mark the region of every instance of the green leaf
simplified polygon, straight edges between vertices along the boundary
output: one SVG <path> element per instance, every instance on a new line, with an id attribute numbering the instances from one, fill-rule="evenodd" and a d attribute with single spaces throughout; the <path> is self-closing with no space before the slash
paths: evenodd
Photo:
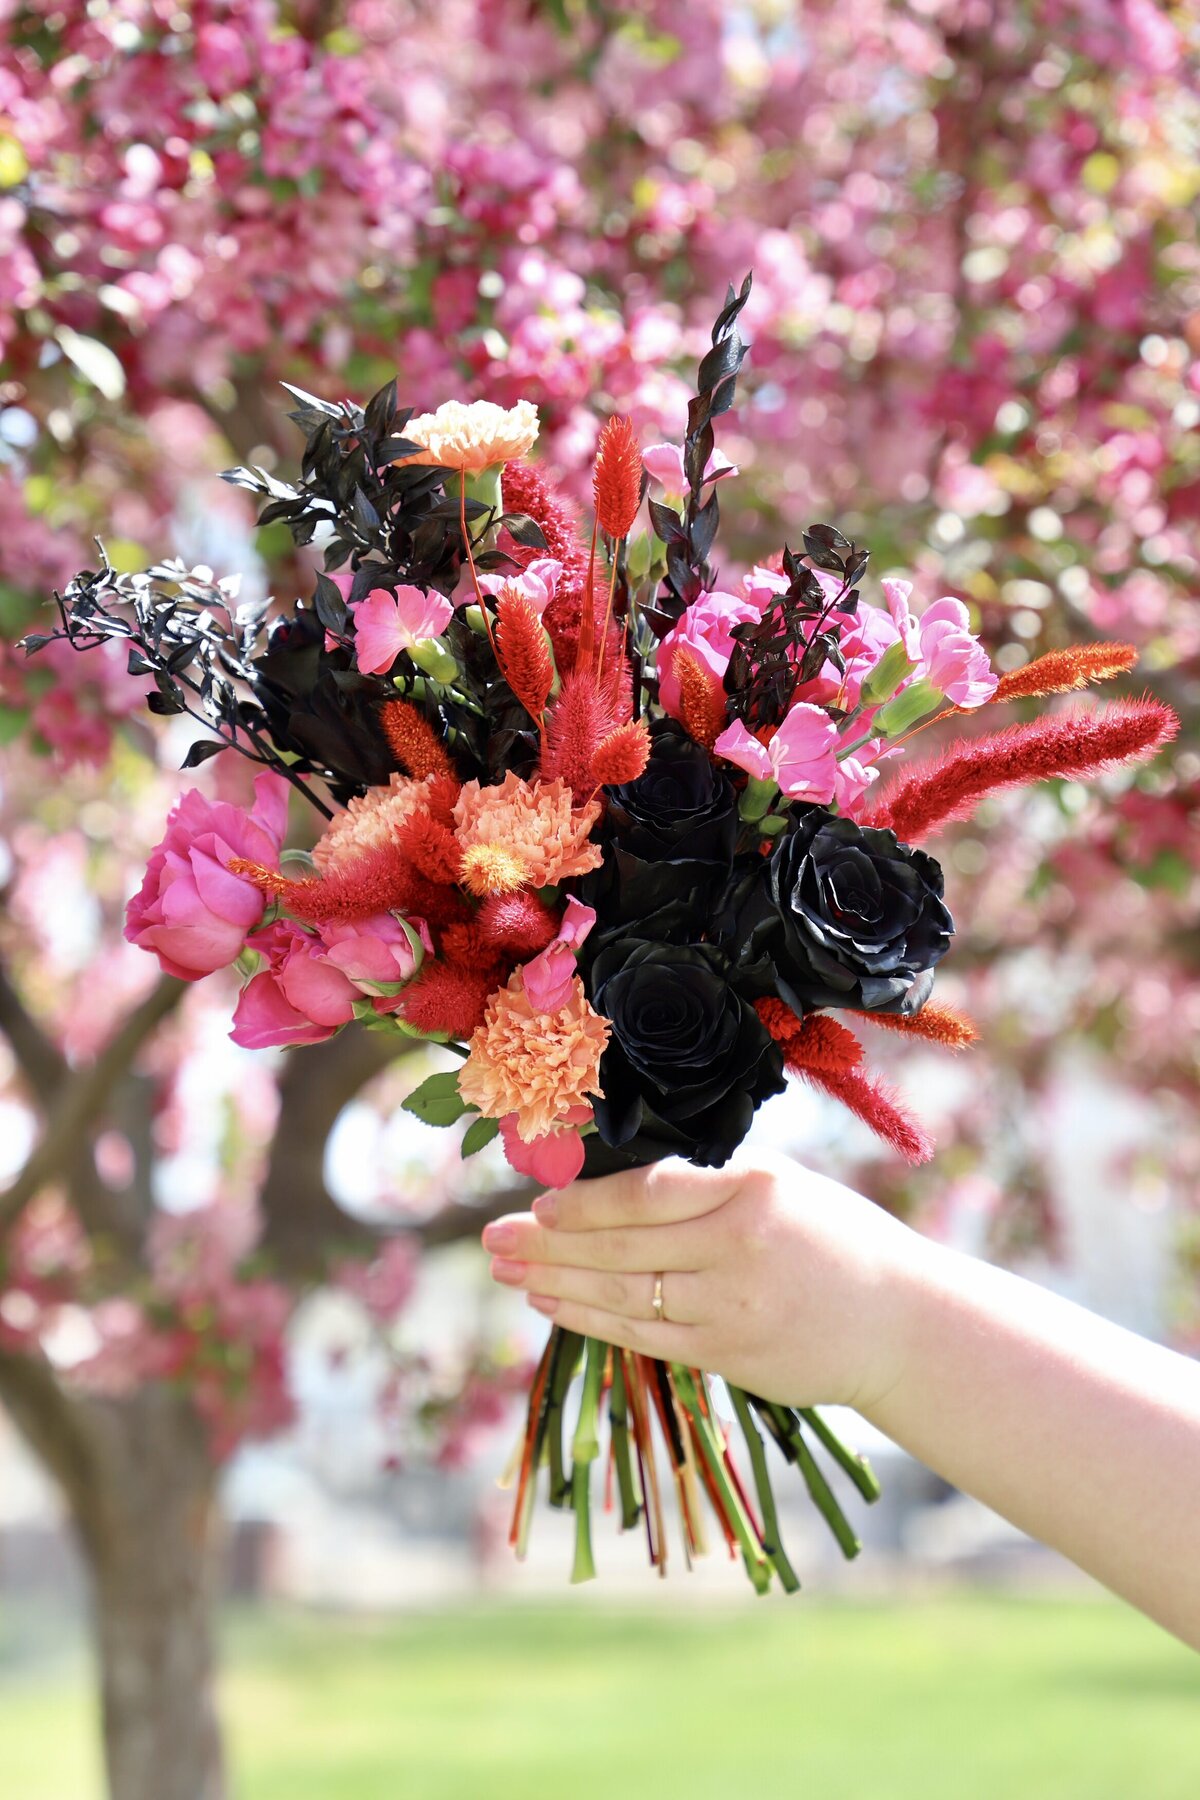
<path id="1" fill-rule="evenodd" d="M 464 1135 L 461 1146 L 461 1155 L 465 1159 L 477 1153 L 499 1134 L 499 1124 L 496 1119 L 480 1116 L 473 1120 Z"/>
<path id="2" fill-rule="evenodd" d="M 403 1103 L 403 1107 L 427 1124 L 442 1127 L 452 1124 L 470 1109 L 459 1093 L 457 1071 L 446 1071 L 428 1077 Z"/>

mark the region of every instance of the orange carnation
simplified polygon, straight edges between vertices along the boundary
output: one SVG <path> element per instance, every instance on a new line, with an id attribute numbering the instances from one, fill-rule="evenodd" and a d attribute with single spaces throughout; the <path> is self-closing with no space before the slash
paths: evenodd
<path id="1" fill-rule="evenodd" d="M 589 842 L 590 832 L 601 814 L 598 800 L 576 808 L 569 785 L 563 780 L 525 782 L 509 771 L 501 784 L 483 787 L 475 780 L 465 784 L 454 808 L 456 835 L 464 854 L 464 871 L 481 875 L 493 863 L 507 872 L 503 885 L 478 891 L 513 891 L 512 870 L 521 868 L 525 884 L 536 888 L 551 885 L 597 868 L 603 857 L 599 846 Z M 505 853 L 503 857 L 471 854 L 484 851 Z"/>
<path id="2" fill-rule="evenodd" d="M 315 867 L 323 873 L 344 857 L 394 845 L 399 828 L 427 806 L 435 777 L 416 780 L 394 773 L 388 785 L 373 787 L 364 795 L 351 797 L 344 812 L 337 813 L 312 851 Z"/>
<path id="3" fill-rule="evenodd" d="M 524 990 L 522 970 L 516 970 L 507 984 L 489 998 L 483 1022 L 469 1040 L 469 1054 L 458 1076 L 459 1093 L 485 1117 L 500 1118 L 515 1114 L 519 1137 L 526 1143 L 557 1128 L 572 1109 L 590 1105 L 589 1097 L 599 1092 L 599 1063 L 610 1034 L 609 1022 L 591 1008 L 578 975 L 574 977 L 566 1003 L 554 1013 L 537 1012 Z"/>

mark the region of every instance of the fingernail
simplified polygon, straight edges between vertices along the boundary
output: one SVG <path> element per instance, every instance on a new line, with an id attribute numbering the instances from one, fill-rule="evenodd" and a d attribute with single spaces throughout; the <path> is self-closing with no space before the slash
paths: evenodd
<path id="1" fill-rule="evenodd" d="M 540 1223 L 546 1226 L 553 1226 L 557 1217 L 557 1197 L 552 1193 L 543 1193 L 533 1200 L 531 1210 Z"/>
<path id="2" fill-rule="evenodd" d="M 517 1238 L 515 1228 L 505 1223 L 490 1223 L 484 1229 L 482 1239 L 484 1247 L 493 1253 L 502 1255 L 516 1248 Z"/>
<path id="3" fill-rule="evenodd" d="M 521 1284 L 525 1276 L 526 1265 L 517 1261 L 500 1258 L 494 1258 L 491 1265 L 491 1275 L 496 1281 L 516 1286 Z"/>
<path id="4" fill-rule="evenodd" d="M 531 1295 L 527 1297 L 527 1304 L 534 1310 L 546 1317 L 552 1316 L 558 1311 L 559 1301 L 555 1297 L 536 1295 Z"/>

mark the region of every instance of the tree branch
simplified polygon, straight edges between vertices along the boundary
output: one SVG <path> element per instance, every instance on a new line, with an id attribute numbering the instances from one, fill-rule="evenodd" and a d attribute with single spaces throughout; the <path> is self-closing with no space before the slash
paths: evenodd
<path id="1" fill-rule="evenodd" d="M 51 1108 L 42 1137 L 11 1187 L 0 1198 L 0 1232 L 12 1225 L 30 1199 L 68 1168 L 78 1151 L 80 1139 L 104 1107 L 118 1081 L 126 1073 L 143 1043 L 179 1002 L 187 984 L 165 975 L 142 1003 L 129 1016 L 93 1062 L 69 1077 Z"/>
<path id="2" fill-rule="evenodd" d="M 8 1041 L 21 1073 L 35 1097 L 44 1109 L 48 1111 L 69 1073 L 67 1064 L 61 1053 L 27 1009 L 5 968 L 0 964 L 0 1030 Z"/>
<path id="3" fill-rule="evenodd" d="M 87 1499 L 95 1484 L 96 1468 L 94 1452 L 81 1407 L 68 1398 L 41 1350 L 19 1351 L 0 1348 L 0 1399 L 22 1435 L 59 1483 L 78 1522 L 87 1517 Z"/>

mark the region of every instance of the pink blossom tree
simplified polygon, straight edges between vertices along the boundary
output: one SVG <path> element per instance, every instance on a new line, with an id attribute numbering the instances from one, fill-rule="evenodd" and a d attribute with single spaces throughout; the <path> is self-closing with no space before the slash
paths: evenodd
<path id="1" fill-rule="evenodd" d="M 539 403 L 547 459 L 581 485 L 605 413 L 628 412 L 644 441 L 679 439 L 690 370 L 725 282 L 754 266 L 749 381 L 720 446 L 743 473 L 722 492 L 732 557 L 750 561 L 822 514 L 870 544 L 880 569 L 912 570 L 925 597 L 952 590 L 975 607 L 1001 668 L 1078 637 L 1128 636 L 1184 718 L 1195 718 L 1200 296 L 1195 164 L 1198 41 L 1186 9 L 1136 0 L 868 0 L 789 7 L 661 0 L 631 9 L 522 0 L 199 0 L 132 0 L 84 9 L 17 0 L 0 27 L 0 623 L 15 640 L 102 534 L 113 561 L 132 567 L 183 543 L 288 597 L 311 578 L 212 476 L 232 459 L 270 466 L 293 452 L 276 382 L 362 397 L 398 369 L 403 398 L 422 408 L 453 394 Z M 350 1032 L 214 1097 L 192 1083 L 225 997 L 189 992 L 119 945 L 119 915 L 177 782 L 141 716 L 140 684 L 99 652 L 27 663 L 0 651 L 8 908 L 0 940 L 4 1104 L 19 1149 L 0 1203 L 0 1397 L 65 1491 L 94 1577 L 110 1781 L 115 1800 L 216 1800 L 225 1790 L 211 1693 L 214 1483 L 229 1444 L 287 1418 L 284 1328 L 296 1297 L 351 1255 L 364 1293 L 404 1289 L 324 1186 L 323 1149 L 340 1111 L 382 1071 L 382 1039 Z M 1073 821 L 1005 812 L 987 853 L 964 831 L 953 862 L 981 952 L 970 982 L 993 1029 L 979 1088 L 1014 1097 L 1003 1184 L 995 1180 L 996 1114 L 963 1113 L 947 1174 L 1008 1191 L 996 1232 L 1048 1231 L 1027 1115 L 1063 1033 L 1091 1033 L 1132 1080 L 1193 1097 L 1200 979 L 1184 923 L 1197 890 L 1196 753 L 1184 747 L 1172 775 Z M 1087 969 L 1036 1022 L 1007 978 L 1010 951 L 1052 953 L 1067 926 Z M 179 1219 L 161 1205 L 182 1138 L 211 1125 L 206 1108 L 224 1121 L 202 1206 Z M 476 1215 L 449 1204 L 425 1230 L 426 1241 L 455 1233 Z M 1200 1153 L 1181 1125 L 1167 1179 Z M 240 795 L 237 774 L 216 766 L 203 779 Z M 934 1211 L 908 1187 L 894 1203 Z"/>

